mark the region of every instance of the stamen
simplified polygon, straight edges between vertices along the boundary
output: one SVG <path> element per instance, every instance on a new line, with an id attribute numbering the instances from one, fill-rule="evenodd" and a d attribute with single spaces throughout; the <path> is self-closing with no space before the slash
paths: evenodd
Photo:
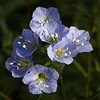
<path id="1" fill-rule="evenodd" d="M 44 30 L 46 31 L 43 31 L 44 35 L 47 35 L 45 36 L 49 35 L 49 34 L 48 30 Z"/>
<path id="2" fill-rule="evenodd" d="M 86 39 L 88 38 L 84 37 L 85 40 L 88 40 Z"/>
<path id="3" fill-rule="evenodd" d="M 58 34 L 56 32 L 55 34 L 51 34 L 50 41 L 52 42 L 56 42 L 58 39 Z"/>
<path id="4" fill-rule="evenodd" d="M 66 53 L 63 55 L 68 56 L 68 54 Z"/>
<path id="5" fill-rule="evenodd" d="M 85 43 L 81 43 L 82 47 L 84 44 Z"/>
<path id="6" fill-rule="evenodd" d="M 51 37 L 55 37 L 55 35 L 53 34 L 51 34 Z"/>
<path id="7" fill-rule="evenodd" d="M 21 44 L 21 42 L 18 42 L 18 44 Z"/>
<path id="8" fill-rule="evenodd" d="M 71 53 L 71 51 L 69 51 L 69 56 Z"/>
<path id="9" fill-rule="evenodd" d="M 41 21 L 41 26 L 44 26 L 46 22 L 47 24 L 49 22 L 49 18 L 47 17 L 42 20 Z"/>
<path id="10" fill-rule="evenodd" d="M 30 63 L 28 59 L 24 59 L 23 58 L 19 59 L 18 63 L 17 61 L 15 62 L 17 66 L 18 71 L 20 69 L 24 69 L 25 70 L 29 67 Z"/>
<path id="11" fill-rule="evenodd" d="M 17 68 L 18 71 L 20 69 L 18 65 Z"/>
<path id="12" fill-rule="evenodd" d="M 74 43 L 76 39 L 74 37 L 73 41 Z"/>
<path id="13" fill-rule="evenodd" d="M 55 50 L 55 53 L 57 57 L 62 57 L 65 53 L 66 52 L 62 49 L 59 49 Z"/>
<path id="14" fill-rule="evenodd" d="M 22 64 L 18 63 L 19 66 Z"/>
<path id="15" fill-rule="evenodd" d="M 23 45 L 23 48 L 26 48 L 26 45 Z"/>
<path id="16" fill-rule="evenodd" d="M 44 26 L 44 24 L 45 23 L 41 22 L 41 26 Z"/>
<path id="17" fill-rule="evenodd" d="M 13 62 L 10 62 L 10 65 L 13 65 Z"/>
<path id="18" fill-rule="evenodd" d="M 81 35 L 81 33 L 79 32 L 76 34 Z"/>
<path id="19" fill-rule="evenodd" d="M 75 41 L 79 43 L 81 41 L 78 39 Z"/>
<path id="20" fill-rule="evenodd" d="M 28 59 L 25 59 L 21 61 L 21 64 L 23 69 L 27 69 L 28 68 L 30 63 Z"/>
<path id="21" fill-rule="evenodd" d="M 45 85 L 43 86 L 48 88 L 49 86 L 45 84 L 43 84 Z"/>
<path id="22" fill-rule="evenodd" d="M 47 75 L 43 73 L 39 73 L 38 78 L 39 82 L 42 83 L 46 80 L 47 76 Z"/>
<path id="23" fill-rule="evenodd" d="M 18 38 L 23 38 L 21 36 Z"/>
<path id="24" fill-rule="evenodd" d="M 38 87 L 38 85 L 35 85 L 33 86 Z"/>
<path id="25" fill-rule="evenodd" d="M 55 37 L 58 38 L 58 34 L 56 33 L 55 32 Z"/>
<path id="26" fill-rule="evenodd" d="M 68 48 L 67 46 L 66 50 L 70 49 Z"/>

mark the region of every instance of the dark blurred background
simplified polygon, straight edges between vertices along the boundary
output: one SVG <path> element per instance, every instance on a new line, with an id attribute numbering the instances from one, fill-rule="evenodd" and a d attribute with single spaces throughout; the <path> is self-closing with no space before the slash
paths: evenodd
<path id="1" fill-rule="evenodd" d="M 0 100 L 100 100 L 100 0 L 0 0 Z M 76 58 L 75 56 L 75 61 L 70 65 L 65 67 L 62 72 L 62 77 L 59 79 L 58 84 L 58 88 L 57 92 L 50 94 L 44 94 L 39 96 L 29 93 L 27 86 L 23 84 L 21 79 L 14 79 L 11 75 L 11 73 L 6 70 L 5 66 L 5 62 L 6 60 L 11 54 L 13 46 L 13 40 L 14 40 L 16 36 L 20 35 L 23 28 L 29 28 L 29 23 L 31 19 L 32 13 L 35 9 L 35 8 L 39 6 L 46 7 L 56 7 L 59 11 L 61 18 L 63 24 L 69 27 L 73 25 L 74 26 L 78 27 L 80 29 L 84 29 L 89 31 L 91 37 L 91 41 L 90 41 L 93 46 L 94 50 L 90 53 L 86 53 L 78 54 Z M 34 58 L 35 58 L 37 63 L 43 63 L 44 55 L 40 54 L 37 53 Z"/>

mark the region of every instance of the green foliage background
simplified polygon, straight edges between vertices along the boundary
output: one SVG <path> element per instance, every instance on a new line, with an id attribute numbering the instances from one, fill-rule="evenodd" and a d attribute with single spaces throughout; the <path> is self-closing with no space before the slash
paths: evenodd
<path id="1" fill-rule="evenodd" d="M 100 0 L 0 0 L 0 100 L 100 100 Z M 73 25 L 74 26 L 78 27 L 80 29 L 84 29 L 89 31 L 90 33 L 91 39 L 91 43 L 93 46 L 94 50 L 90 53 L 86 53 L 78 54 L 74 62 L 70 65 L 69 66 L 65 65 L 64 70 L 63 68 L 62 74 L 58 82 L 58 89 L 56 93 L 49 94 L 35 95 L 29 93 L 27 86 L 23 84 L 21 79 L 14 79 L 11 75 L 6 69 L 5 66 L 5 62 L 6 60 L 11 54 L 13 46 L 13 41 L 17 35 L 18 37 L 19 33 L 20 35 L 23 28 L 29 28 L 29 23 L 31 19 L 32 13 L 35 9 L 35 8 L 39 6 L 45 7 L 49 7 L 53 6 L 57 8 L 58 8 L 63 24 L 69 27 Z M 38 63 L 49 66 L 49 62 L 47 62 L 48 58 L 40 51 L 36 52 L 34 56 L 35 62 Z M 57 67 L 58 64 L 52 65 L 56 67 Z M 63 65 L 59 65 L 60 68 Z"/>

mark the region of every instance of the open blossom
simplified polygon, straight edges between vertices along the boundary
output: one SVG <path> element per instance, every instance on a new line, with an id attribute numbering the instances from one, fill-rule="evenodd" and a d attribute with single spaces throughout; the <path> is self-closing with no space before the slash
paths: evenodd
<path id="1" fill-rule="evenodd" d="M 51 23 L 47 24 L 43 30 L 44 31 L 42 31 L 37 35 L 40 37 L 41 41 L 43 41 L 49 43 L 54 43 L 60 41 L 62 38 L 62 36 L 63 38 L 68 31 L 68 28 L 63 25 L 57 25 L 59 24 L 52 22 L 54 23 Z"/>
<path id="2" fill-rule="evenodd" d="M 16 78 L 24 77 L 23 78 L 22 80 L 24 84 L 28 85 L 29 90 L 32 94 L 36 94 L 49 93 L 56 92 L 57 88 L 57 81 L 59 77 L 59 74 L 55 69 L 41 65 L 38 64 L 34 66 L 32 59 L 32 55 L 38 46 L 39 44 L 39 37 L 41 41 L 46 42 L 50 44 L 48 48 L 47 49 L 47 54 L 50 59 L 55 62 L 57 62 L 64 63 L 68 65 L 72 63 L 73 62 L 73 58 L 79 53 L 84 52 L 89 52 L 93 50 L 92 46 L 89 41 L 90 40 L 90 36 L 88 32 L 84 30 L 80 30 L 77 28 L 73 26 L 72 26 L 69 28 L 62 25 L 62 22 L 61 22 L 59 13 L 57 9 L 53 7 L 47 8 L 47 9 L 43 7 L 37 7 L 33 13 L 31 21 L 29 27 L 32 29 L 24 29 L 22 30 L 22 34 L 15 39 L 14 41 L 13 48 L 13 52 L 11 56 L 6 60 L 5 65 L 7 69 L 7 70 L 11 72 L 13 77 Z M 41 56 L 37 56 L 38 59 Z M 45 47 L 43 48 L 43 52 Z M 45 59 L 40 59 L 42 60 L 46 59 L 44 58 Z"/>
<path id="3" fill-rule="evenodd" d="M 73 42 L 69 41 L 66 37 L 64 38 L 60 41 L 58 43 L 52 44 L 47 48 L 47 53 L 49 57 L 52 61 L 57 61 L 61 63 L 70 64 L 73 62 L 73 56 L 74 58 L 77 54 L 78 53 L 76 49 L 76 46 Z"/>
<path id="4" fill-rule="evenodd" d="M 59 75 L 57 71 L 55 69 L 42 66 L 43 65 L 36 65 L 32 67 L 28 70 L 23 79 L 23 83 L 28 85 L 29 87 L 29 91 L 33 94 L 40 94 L 44 92 L 47 93 L 51 93 L 56 91 L 57 89 L 57 81 L 59 77 Z"/>
<path id="5" fill-rule="evenodd" d="M 67 38 L 75 44 L 78 51 L 78 52 L 82 53 L 80 52 L 89 52 L 93 50 L 92 45 L 89 43 L 90 37 L 88 32 L 84 30 L 78 30 L 76 27 L 72 26 L 69 28 L 69 31 L 66 36 Z"/>
<path id="6" fill-rule="evenodd" d="M 34 35 L 33 32 L 31 30 L 27 29 L 23 29 L 22 34 L 23 35 L 18 36 L 14 41 L 14 50 L 13 51 L 17 53 L 17 55 L 21 56 L 22 57 L 30 56 L 35 50 L 37 47 L 39 43 L 38 37 L 35 33 Z"/>
<path id="7" fill-rule="evenodd" d="M 47 9 L 43 7 L 37 7 L 35 11 L 33 12 L 32 19 L 30 22 L 30 27 L 32 30 L 32 31 L 37 33 L 37 35 L 40 31 L 41 33 L 41 31 L 46 25 L 46 24 L 50 23 L 55 22 L 59 24 L 61 23 L 60 18 L 60 16 L 57 9 L 53 7 L 47 8 Z"/>
<path id="8" fill-rule="evenodd" d="M 12 76 L 16 78 L 23 77 L 28 69 L 32 66 L 33 66 L 32 57 L 32 56 L 24 58 L 21 57 L 15 54 L 12 54 L 12 56 L 8 58 L 5 64 L 7 69 L 8 69 L 8 72 L 9 70 L 12 74 Z"/>

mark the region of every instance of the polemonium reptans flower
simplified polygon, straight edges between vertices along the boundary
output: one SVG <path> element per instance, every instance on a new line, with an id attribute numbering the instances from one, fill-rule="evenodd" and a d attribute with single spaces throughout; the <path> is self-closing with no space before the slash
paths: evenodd
<path id="1" fill-rule="evenodd" d="M 76 46 L 75 44 L 71 42 L 65 37 L 65 38 L 62 39 L 62 40 L 55 44 L 51 44 L 47 49 L 47 53 L 49 57 L 52 61 L 57 61 L 61 63 L 70 64 L 73 62 L 73 57 L 75 57 L 77 53 Z"/>
<path id="2" fill-rule="evenodd" d="M 89 43 L 90 37 L 88 32 L 84 30 L 79 30 L 75 27 L 71 26 L 69 29 L 69 31 L 66 36 L 67 36 L 67 38 L 75 44 L 78 51 L 78 52 L 82 53 L 80 52 L 89 52 L 93 50 L 92 45 Z"/>
<path id="3" fill-rule="evenodd" d="M 38 35 L 42 41 L 49 43 L 52 43 L 60 41 L 62 38 L 63 36 L 64 38 L 64 35 L 68 32 L 68 28 L 63 25 L 59 25 L 59 24 L 52 22 L 54 23 L 51 23 L 47 24 L 43 30 L 44 31 L 41 31 Z"/>
<path id="4" fill-rule="evenodd" d="M 15 54 L 12 55 L 12 56 L 8 58 L 5 64 L 7 69 L 8 69 L 8 72 L 9 70 L 12 74 L 12 76 L 16 78 L 23 77 L 28 69 L 32 66 L 33 66 L 32 57 L 32 56 L 24 58 L 20 57 Z"/>
<path id="5" fill-rule="evenodd" d="M 25 75 L 23 79 L 23 83 L 28 85 L 29 87 L 29 91 L 33 94 L 41 94 L 42 92 L 49 93 L 55 92 L 57 89 L 57 81 L 59 77 L 59 75 L 57 71 L 55 69 L 42 66 L 43 65 L 35 65 L 35 66 L 30 68 Z"/>
<path id="6" fill-rule="evenodd" d="M 31 28 L 33 32 L 39 33 L 42 29 L 43 28 L 44 28 L 46 24 L 50 22 L 50 23 L 55 22 L 59 24 L 61 23 L 60 18 L 60 16 L 57 9 L 53 7 L 47 8 L 47 9 L 43 7 L 37 7 L 35 11 L 33 12 L 32 19 L 30 22 L 30 28 Z"/>
<path id="7" fill-rule="evenodd" d="M 14 50 L 12 50 L 18 54 L 16 55 L 23 56 L 21 57 L 29 56 L 34 52 L 38 45 L 39 44 L 38 37 L 35 33 L 34 35 L 33 32 L 31 30 L 27 29 L 23 29 L 22 33 L 23 34 L 19 36 L 15 39 L 14 44 Z"/>

